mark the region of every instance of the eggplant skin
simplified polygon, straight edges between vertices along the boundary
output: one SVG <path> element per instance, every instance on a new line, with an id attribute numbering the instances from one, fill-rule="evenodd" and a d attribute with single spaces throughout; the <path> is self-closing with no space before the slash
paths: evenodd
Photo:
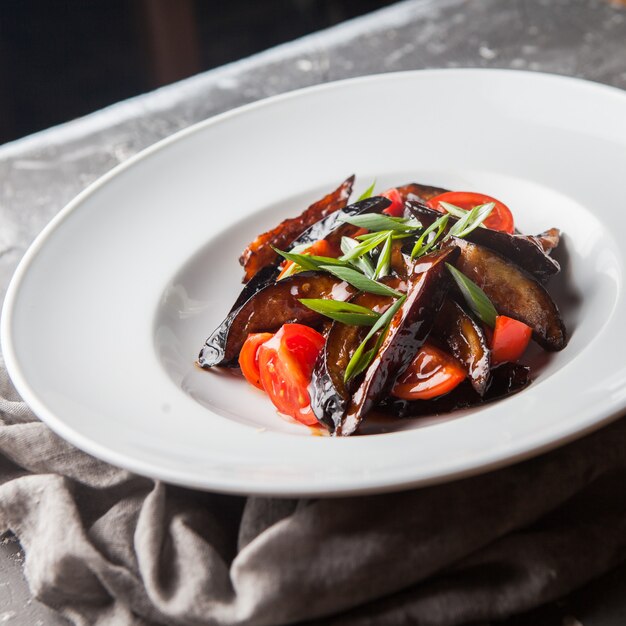
<path id="1" fill-rule="evenodd" d="M 512 235 L 508 233 L 487 228 L 478 228 L 467 235 L 465 239 L 500 253 L 543 282 L 560 271 L 560 264 L 547 253 L 558 245 L 560 234 L 559 229 L 552 229 L 536 236 L 530 236 L 519 234 Z M 407 207 L 409 212 L 428 225 L 441 216 L 440 213 L 419 202 L 408 202 Z M 448 223 L 449 227 L 458 220 L 451 215 Z"/>
<path id="2" fill-rule="evenodd" d="M 342 221 L 342 217 L 374 213 L 380 213 L 391 204 L 390 200 L 381 196 L 374 196 L 351 204 L 330 214 L 313 224 L 289 245 L 289 249 L 302 245 L 312 244 L 324 238 L 333 244 L 340 244 L 342 236 L 349 236 L 358 230 L 358 227 Z"/>
<path id="3" fill-rule="evenodd" d="M 350 325 L 335 321 L 328 332 L 325 345 L 316 362 L 309 387 L 309 395 L 312 409 L 318 420 L 332 432 L 338 428 L 347 409 L 351 396 L 350 392 L 352 385 L 344 383 L 344 373 L 351 358 L 370 328 Z M 349 302 L 363 306 L 382 314 L 393 303 L 394 298 L 361 292 L 352 297 Z M 401 280 L 388 278 L 382 281 L 396 289 L 400 288 Z"/>
<path id="4" fill-rule="evenodd" d="M 492 370 L 490 381 L 485 394 L 481 397 L 472 386 L 470 381 L 466 380 L 448 394 L 428 401 L 418 400 L 408 401 L 390 396 L 386 398 L 378 405 L 377 410 L 387 414 L 402 418 L 430 416 L 444 414 L 461 409 L 480 406 L 511 395 L 520 391 L 530 384 L 530 367 L 513 363 L 505 363 Z"/>
<path id="5" fill-rule="evenodd" d="M 450 278 L 445 262 L 454 263 L 459 253 L 457 248 L 451 247 L 418 259 L 408 280 L 407 298 L 392 320 L 379 352 L 366 370 L 362 380 L 353 394 L 345 416 L 341 425 L 335 432 L 344 436 L 353 434 L 366 414 L 389 392 L 396 380 L 410 364 L 430 332 L 437 314 L 442 305 L 450 284 Z"/>
<path id="6" fill-rule="evenodd" d="M 322 298 L 326 297 L 341 301 L 345 300 L 354 294 L 355 289 L 343 281 L 327 273 L 309 271 L 299 273 L 266 286 L 249 299 L 243 306 L 232 312 L 207 340 L 199 354 L 198 363 L 203 369 L 215 366 L 238 367 L 238 359 L 241 348 L 249 333 L 275 332 L 285 323 L 300 323 L 311 326 L 318 326 L 324 318 L 299 302 L 299 298 Z"/>
<path id="7" fill-rule="evenodd" d="M 438 195 L 442 194 L 448 191 L 447 189 L 413 182 L 396 188 L 405 202 L 416 201 L 423 203 Z"/>
<path id="8" fill-rule="evenodd" d="M 352 234 L 358 228 L 340 220 L 343 217 L 371 213 L 379 213 L 392 203 L 386 198 L 379 196 L 356 202 L 342 209 L 337 210 L 314 224 L 289 244 L 288 249 L 292 249 L 296 246 L 312 244 L 321 239 L 325 239 L 332 243 L 339 244 L 343 236 Z M 283 260 L 277 254 L 275 259 L 272 263 L 261 268 L 245 285 L 231 308 L 230 312 L 240 307 L 252 296 L 270 283 L 275 282 L 280 273 L 279 266 Z"/>
<path id="9" fill-rule="evenodd" d="M 284 249 L 295 239 L 313 224 L 328 215 L 346 206 L 352 191 L 355 177 L 353 175 L 347 179 L 335 190 L 310 206 L 297 217 L 284 220 L 276 227 L 260 235 L 248 245 L 241 255 L 239 260 L 245 271 L 243 282 L 247 282 L 259 271 L 266 266 L 274 263 L 278 258 L 272 247 Z"/>
<path id="10" fill-rule="evenodd" d="M 460 363 L 466 371 L 472 386 L 476 392 L 481 396 L 485 394 L 489 383 L 491 362 L 490 351 L 482 328 L 463 310 L 461 306 L 448 297 L 436 318 L 431 336 L 447 347 L 450 352 Z"/>
<path id="11" fill-rule="evenodd" d="M 367 327 L 346 325 L 334 322 L 328 335 L 326 343 L 316 362 L 309 387 L 309 395 L 312 409 L 319 422 L 327 427 L 331 433 L 336 431 L 340 426 L 350 401 L 351 395 L 348 387 L 343 380 L 343 373 L 352 355 L 367 333 Z"/>
<path id="12" fill-rule="evenodd" d="M 552 250 L 559 246 L 560 240 L 560 230 L 556 228 L 551 228 L 533 237 L 541 247 L 546 254 L 550 254 Z"/>
<path id="13" fill-rule="evenodd" d="M 454 243 L 462 251 L 455 266 L 478 285 L 490 299 L 499 313 L 523 322 L 533 329 L 533 338 L 547 351 L 558 351 L 564 348 L 567 342 L 565 328 L 556 304 L 541 284 L 510 261 L 491 250 L 468 241 L 454 238 Z"/>

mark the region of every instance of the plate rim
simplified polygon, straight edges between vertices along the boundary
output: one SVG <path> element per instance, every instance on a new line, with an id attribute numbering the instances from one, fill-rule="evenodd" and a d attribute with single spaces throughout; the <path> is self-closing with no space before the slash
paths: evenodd
<path id="1" fill-rule="evenodd" d="M 352 84 L 374 82 L 418 75 L 485 74 L 514 74 L 551 81 L 561 81 L 583 88 L 602 92 L 621 99 L 626 106 L 626 91 L 599 82 L 557 74 L 522 70 L 479 68 L 451 68 L 442 69 L 413 70 L 366 75 L 305 87 L 265 98 L 229 110 L 196 123 L 154 143 L 117 165 L 90 184 L 62 208 L 35 238 L 20 261 L 8 285 L 0 319 L 0 339 L 6 369 L 18 393 L 35 414 L 53 431 L 71 444 L 101 460 L 141 475 L 163 480 L 171 484 L 225 493 L 246 495 L 251 494 L 276 497 L 313 496 L 335 497 L 389 492 L 441 483 L 492 471 L 544 453 L 584 436 L 622 416 L 626 403 L 626 398 L 619 407 L 608 407 L 596 413 L 597 419 L 585 427 L 568 432 L 541 445 L 529 447 L 514 454 L 505 454 L 488 462 L 468 467 L 462 467 L 447 473 L 375 486 L 359 486 L 331 491 L 315 489 L 279 490 L 275 488 L 264 489 L 256 485 L 251 489 L 226 485 L 223 480 L 216 482 L 205 475 L 195 481 L 167 469 L 162 471 L 155 465 L 128 456 L 77 432 L 68 426 L 41 402 L 20 368 L 12 333 L 14 308 L 21 284 L 37 254 L 46 242 L 71 214 L 82 206 L 85 200 L 114 178 L 150 155 L 222 121 L 246 114 L 250 111 L 284 101 Z"/>

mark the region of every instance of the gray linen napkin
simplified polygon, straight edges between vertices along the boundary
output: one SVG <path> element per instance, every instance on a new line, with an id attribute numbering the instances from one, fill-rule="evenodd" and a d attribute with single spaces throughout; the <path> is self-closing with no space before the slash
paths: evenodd
<path id="1" fill-rule="evenodd" d="M 499 471 L 430 488 L 380 496 L 305 501 L 231 497 L 176 488 L 111 467 L 84 454 L 53 434 L 17 397 L 0 362 L 0 531 L 13 530 L 26 550 L 25 574 L 36 597 L 77 624 L 272 625 L 303 623 L 360 626 L 373 624 L 445 626 L 505 617 L 560 597 L 626 559 L 626 498 L 624 493 L 626 420 L 619 421 L 598 432 L 544 456 Z"/>

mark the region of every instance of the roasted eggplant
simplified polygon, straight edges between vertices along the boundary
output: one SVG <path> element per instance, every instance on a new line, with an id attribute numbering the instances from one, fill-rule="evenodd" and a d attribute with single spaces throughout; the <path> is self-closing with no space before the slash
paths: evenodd
<path id="1" fill-rule="evenodd" d="M 330 298 L 343 302 L 353 295 L 356 290 L 351 286 L 330 274 L 309 271 L 296 274 L 266 286 L 250 298 L 242 307 L 232 312 L 207 340 L 199 355 L 198 364 L 205 369 L 215 366 L 237 367 L 237 359 L 242 346 L 249 333 L 277 331 L 283 324 L 296 322 L 314 326 L 319 325 L 322 320 L 322 316 L 301 304 L 299 298 Z"/>
<path id="2" fill-rule="evenodd" d="M 407 298 L 393 320 L 382 344 L 376 356 L 365 372 L 362 380 L 353 394 L 345 416 L 336 433 L 345 436 L 354 433 L 367 412 L 388 394 L 396 379 L 410 364 L 427 337 L 450 285 L 450 281 L 445 262 L 453 263 L 458 255 L 458 249 L 451 247 L 422 258 L 415 263 L 411 274 L 408 279 Z"/>
<path id="3" fill-rule="evenodd" d="M 350 224 L 342 221 L 342 217 L 359 215 L 371 213 L 380 213 L 392 203 L 388 199 L 380 196 L 377 196 L 358 201 L 334 212 L 311 226 L 290 244 L 289 249 L 303 245 L 312 244 L 322 239 L 326 239 L 331 244 L 339 244 L 343 236 L 349 236 L 360 229 Z"/>
<path id="4" fill-rule="evenodd" d="M 418 221 L 387 216 L 344 222 L 342 216 L 382 212 L 392 201 L 377 195 L 346 207 L 354 180 L 353 176 L 298 217 L 286 220 L 251 243 L 240 257 L 247 283 L 224 321 L 207 340 L 197 362 L 207 370 L 213 366 L 238 367 L 241 352 L 241 372 L 253 384 L 259 387 L 259 371 L 267 395 L 280 412 L 310 426 L 315 419 L 336 436 L 354 435 L 369 412 L 378 413 L 373 423 L 389 414 L 399 417 L 434 415 L 489 402 L 519 391 L 530 382 L 530 368 L 510 362 L 492 368 L 492 346 L 495 360 L 518 360 L 529 342 L 529 329 L 497 315 L 513 318 L 529 326 L 536 341 L 548 351 L 560 350 L 567 344 L 566 332 L 557 307 L 542 284 L 561 269 L 549 253 L 559 245 L 560 231 L 553 228 L 533 237 L 514 232 L 513 218 L 507 207 L 498 201 L 484 228 L 475 212 L 467 215 L 472 224 L 457 238 L 448 231 L 459 220 L 451 214 L 445 231 L 424 232 L 442 214 L 427 205 L 447 189 L 414 183 L 392 189 L 393 216 L 402 214 L 399 198 L 403 201 L 405 218 L 417 217 Z M 294 265 L 281 273 L 281 258 L 274 249 L 331 256 L 338 256 L 343 236 L 357 238 L 362 244 L 327 267 L 311 258 L 306 267 L 319 266 L 319 271 L 303 271 Z M 491 197 L 472 192 L 452 192 L 449 201 L 469 208 Z M 276 368 L 257 357 L 259 353 L 272 354 Z M 248 336 L 262 332 L 275 333 L 269 338 Z M 497 316 L 494 331 L 487 328 Z M 323 239 L 326 244 L 309 248 Z"/>
<path id="5" fill-rule="evenodd" d="M 559 229 L 552 229 L 538 236 L 512 235 L 505 232 L 484 228 L 477 228 L 466 236 L 467 240 L 496 251 L 510 260 L 543 282 L 560 271 L 559 263 L 548 255 L 544 246 L 551 246 L 550 250 L 558 244 L 559 238 Z M 408 202 L 406 206 L 410 212 L 423 222 L 428 225 L 441 216 L 439 212 L 433 210 L 421 203 L 415 202 Z M 458 220 L 451 215 L 448 223 L 450 227 Z"/>
<path id="6" fill-rule="evenodd" d="M 552 250 L 559 246 L 560 238 L 560 230 L 556 228 L 551 228 L 533 237 L 542 248 L 546 254 L 550 254 Z"/>
<path id="7" fill-rule="evenodd" d="M 328 215 L 346 206 L 351 193 L 354 182 L 354 175 L 347 179 L 335 190 L 310 206 L 298 217 L 286 219 L 273 229 L 260 235 L 248 245 L 241 255 L 239 260 L 245 271 L 243 282 L 247 282 L 263 268 L 275 262 L 278 257 L 272 247 L 284 249 L 309 227 Z"/>
<path id="8" fill-rule="evenodd" d="M 280 274 L 279 259 L 274 262 L 262 268 L 244 287 L 230 310 L 229 314 L 207 340 L 204 347 L 200 353 L 199 362 L 201 366 L 207 368 L 218 365 L 226 366 L 224 360 L 226 338 L 229 336 L 230 328 L 237 316 L 237 311 L 258 292 L 275 282 Z M 341 221 L 341 217 L 376 212 L 380 212 L 391 203 L 388 199 L 381 197 L 372 197 L 352 204 L 331 214 L 313 225 L 290 244 L 289 249 L 298 246 L 316 242 L 321 239 L 326 239 L 333 244 L 339 244 L 342 237 L 354 233 L 358 228 L 346 222 Z M 399 272 L 404 270 L 403 257 L 394 254 L 394 268 Z"/>
<path id="9" fill-rule="evenodd" d="M 342 221 L 341 217 L 372 213 L 380 213 L 391 203 L 387 198 L 377 196 L 359 201 L 336 211 L 315 223 L 302 233 L 286 247 L 287 251 L 298 246 L 304 246 L 325 239 L 333 245 L 339 246 L 342 236 L 349 236 L 359 229 L 355 226 Z M 260 269 L 246 284 L 231 308 L 231 312 L 243 305 L 254 294 L 267 285 L 275 281 L 280 273 L 280 266 L 282 259 L 277 254 L 273 262 Z"/>
<path id="10" fill-rule="evenodd" d="M 530 383 L 530 367 L 513 363 L 505 363 L 492 370 L 488 387 L 483 395 L 478 394 L 472 385 L 470 379 L 464 382 L 449 393 L 438 398 L 426 401 L 422 400 L 404 400 L 390 396 L 385 398 L 376 408 L 380 411 L 400 418 L 439 415 L 466 408 L 494 401 L 518 392 Z"/>
<path id="11" fill-rule="evenodd" d="M 465 369 L 472 386 L 480 396 L 484 395 L 488 385 L 490 373 L 490 351 L 483 330 L 456 302 L 447 298 L 435 320 L 431 336 L 447 347 L 449 351 Z"/>
<path id="12" fill-rule="evenodd" d="M 556 351 L 563 349 L 566 344 L 566 331 L 561 317 L 556 305 L 546 290 L 540 283 L 509 260 L 489 249 L 465 240 L 453 238 L 455 245 L 462 251 L 455 266 L 480 287 L 492 302 L 499 313 L 523 322 L 532 328 L 534 338 L 545 350 Z"/>
<path id="13" fill-rule="evenodd" d="M 414 182 L 398 187 L 397 189 L 405 203 L 409 201 L 425 202 L 436 196 L 449 191 L 443 188 L 419 184 Z"/>
<path id="14" fill-rule="evenodd" d="M 309 387 L 309 393 L 312 409 L 318 420 L 325 425 L 333 432 L 339 427 L 347 409 L 351 397 L 350 390 L 355 386 L 344 383 L 344 374 L 350 359 L 367 334 L 369 328 L 334 321 L 326 338 L 326 343 L 316 362 Z M 350 303 L 363 306 L 381 314 L 393 303 L 394 298 L 367 293 L 358 293 L 349 300 Z M 393 288 L 400 289 L 406 288 L 399 280 L 388 279 L 384 282 Z"/>

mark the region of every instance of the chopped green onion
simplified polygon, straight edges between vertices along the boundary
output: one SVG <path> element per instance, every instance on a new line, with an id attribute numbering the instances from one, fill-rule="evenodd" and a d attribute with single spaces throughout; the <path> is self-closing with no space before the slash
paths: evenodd
<path id="1" fill-rule="evenodd" d="M 449 214 L 444 214 L 432 223 L 422 234 L 417 241 L 411 253 L 411 259 L 414 259 L 427 253 L 437 242 L 444 231 L 449 220 Z M 433 237 L 424 245 L 427 237 L 437 229 L 437 231 Z"/>
<path id="2" fill-rule="evenodd" d="M 406 296 L 402 295 L 399 299 L 395 301 L 389 309 L 379 317 L 368 333 L 363 341 L 358 347 L 351 358 L 346 368 L 344 375 L 344 383 L 348 381 L 362 372 L 368 367 L 375 357 L 382 344 L 386 332 L 393 318 L 402 305 L 406 301 Z M 381 334 L 373 348 L 365 352 L 365 349 L 370 339 L 381 329 Z"/>
<path id="3" fill-rule="evenodd" d="M 391 263 L 392 241 L 392 232 L 390 231 L 386 239 L 382 250 L 379 255 L 373 279 L 377 280 L 388 275 L 390 273 Z"/>
<path id="4" fill-rule="evenodd" d="M 353 258 L 348 261 L 351 265 L 363 272 L 367 277 L 372 278 L 374 277 L 374 268 L 367 254 Z M 344 255 L 349 255 L 353 249 L 359 246 L 359 242 L 349 237 L 343 236 L 341 242 L 341 249 Z"/>
<path id="5" fill-rule="evenodd" d="M 343 323 L 352 325 L 369 326 L 373 326 L 380 316 L 379 314 L 365 307 L 345 302 L 341 302 L 330 299 L 300 299 L 299 301 L 307 307 L 325 316 Z"/>
<path id="6" fill-rule="evenodd" d="M 354 238 L 359 241 L 366 241 L 378 236 L 380 232 L 391 233 L 393 240 L 403 239 L 414 236 L 413 232 L 400 233 L 392 231 L 381 231 L 377 232 L 365 233 Z"/>
<path id="7" fill-rule="evenodd" d="M 372 213 L 373 214 L 364 214 L 351 216 L 345 215 L 338 219 L 358 227 L 364 228 L 371 231 L 386 231 L 391 230 L 395 232 L 403 232 L 416 230 L 421 227 L 420 221 L 412 218 L 398 218 L 385 215 Z"/>
<path id="8" fill-rule="evenodd" d="M 478 318 L 490 327 L 494 327 L 498 313 L 494 306 L 488 297 L 480 287 L 464 274 L 451 264 L 445 263 L 468 305 Z"/>
<path id="9" fill-rule="evenodd" d="M 443 201 L 439 201 L 439 205 L 444 208 L 447 212 L 453 216 L 458 218 L 462 218 L 466 216 L 469 211 L 447 202 Z"/>
<path id="10" fill-rule="evenodd" d="M 377 233 L 378 237 L 373 237 L 359 244 L 350 251 L 342 256 L 339 260 L 346 262 L 356 258 L 361 257 L 369 252 L 385 241 L 387 235 L 386 232 Z"/>
<path id="11" fill-rule="evenodd" d="M 374 180 L 370 186 L 361 194 L 357 200 L 357 202 L 360 201 L 367 199 L 371 197 L 375 188 L 376 180 Z"/>
<path id="12" fill-rule="evenodd" d="M 403 294 L 381 283 L 366 277 L 361 273 L 354 269 L 340 266 L 334 266 L 326 265 L 319 268 L 328 272 L 347 282 L 355 287 L 359 290 L 384 296 L 402 297 Z"/>
<path id="13" fill-rule="evenodd" d="M 282 251 L 276 248 L 273 248 L 278 254 L 289 261 L 291 261 L 304 270 L 318 270 L 323 266 L 335 265 L 340 266 L 345 266 L 346 263 L 335 258 L 303 254 L 297 254 Z"/>
<path id="14" fill-rule="evenodd" d="M 460 238 L 465 237 L 482 224 L 495 207 L 495 203 L 491 202 L 474 207 L 471 211 L 466 212 L 465 216 L 457 221 L 451 228 L 448 233 L 447 238 L 454 236 Z"/>

